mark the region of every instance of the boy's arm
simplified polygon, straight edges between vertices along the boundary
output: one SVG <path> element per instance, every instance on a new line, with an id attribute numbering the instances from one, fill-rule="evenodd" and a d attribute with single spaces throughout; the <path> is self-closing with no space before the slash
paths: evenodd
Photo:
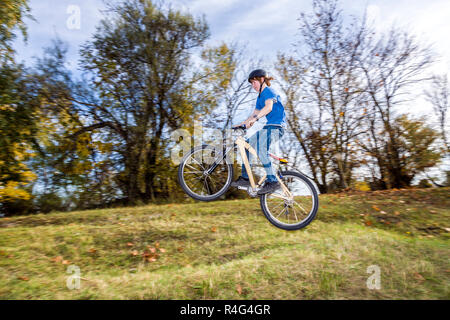
<path id="1" fill-rule="evenodd" d="M 264 108 L 260 109 L 259 110 L 255 108 L 255 109 L 250 117 L 238 125 L 236 126 L 239 126 L 243 124 L 245 124 L 247 128 L 250 128 L 256 121 L 265 116 L 271 112 L 273 107 L 273 99 L 266 99 Z"/>
<path id="2" fill-rule="evenodd" d="M 271 99 L 269 99 L 265 101 L 265 106 L 261 110 L 257 110 L 259 111 L 257 115 L 253 115 L 252 117 L 248 119 L 246 125 L 248 128 L 252 126 L 253 126 L 253 124 L 261 118 L 265 116 L 271 112 L 273 107 L 273 100 Z"/>
<path id="3" fill-rule="evenodd" d="M 255 118 L 255 120 L 259 120 L 261 118 L 265 116 L 271 112 L 273 107 L 273 99 L 269 99 L 265 101 L 265 104 L 264 108 L 261 109 Z"/>
<path id="4" fill-rule="evenodd" d="M 245 120 L 239 124 L 235 126 L 240 126 L 244 124 L 248 127 L 248 122 L 252 119 L 256 119 L 256 118 L 261 111 L 263 109 L 257 109 L 255 108 L 252 114 L 253 115 L 251 115 Z"/>
<path id="5" fill-rule="evenodd" d="M 256 109 L 255 107 L 255 109 L 250 117 L 243 122 L 247 122 L 252 119 L 256 119 L 260 113 L 262 109 Z"/>

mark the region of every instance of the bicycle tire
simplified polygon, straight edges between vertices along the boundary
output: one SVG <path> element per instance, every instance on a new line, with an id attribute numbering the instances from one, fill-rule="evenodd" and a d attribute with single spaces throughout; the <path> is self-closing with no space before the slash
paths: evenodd
<path id="1" fill-rule="evenodd" d="M 183 174 L 186 163 L 190 156 L 196 152 L 205 149 L 210 148 L 214 151 L 214 147 L 209 145 L 203 145 L 192 148 L 190 152 L 183 157 L 179 165 L 178 170 L 178 175 L 177 173 L 179 183 L 184 192 L 193 199 L 201 201 L 212 201 L 216 200 L 226 193 L 229 188 L 230 188 L 234 174 L 234 169 L 232 164 L 228 164 L 226 165 L 228 172 L 227 180 L 224 186 L 217 192 L 211 195 L 207 196 L 203 196 L 196 193 L 191 190 L 186 183 Z"/>
<path id="2" fill-rule="evenodd" d="M 267 197 L 271 194 L 265 194 L 260 196 L 260 202 L 261 208 L 264 214 L 271 224 L 281 229 L 290 231 L 302 229 L 308 225 L 313 221 L 317 214 L 319 206 L 319 202 L 317 190 L 310 180 L 302 174 L 298 172 L 294 171 L 282 171 L 281 174 L 283 177 L 294 176 L 301 179 L 309 188 L 311 192 L 313 199 L 313 205 L 311 210 L 307 217 L 300 222 L 296 224 L 290 224 L 282 223 L 273 217 L 267 205 Z"/>

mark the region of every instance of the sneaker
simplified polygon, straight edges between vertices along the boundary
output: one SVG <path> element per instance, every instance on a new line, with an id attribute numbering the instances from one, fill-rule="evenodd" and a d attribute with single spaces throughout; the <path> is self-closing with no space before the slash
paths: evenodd
<path id="1" fill-rule="evenodd" d="M 234 187 L 246 187 L 250 186 L 250 184 L 249 179 L 244 178 L 241 176 L 239 176 L 237 180 L 231 183 L 231 186 Z"/>
<path id="2" fill-rule="evenodd" d="M 259 195 L 268 194 L 266 193 L 271 193 L 280 188 L 280 183 L 277 181 L 269 182 L 268 180 L 264 185 L 257 193 Z"/>

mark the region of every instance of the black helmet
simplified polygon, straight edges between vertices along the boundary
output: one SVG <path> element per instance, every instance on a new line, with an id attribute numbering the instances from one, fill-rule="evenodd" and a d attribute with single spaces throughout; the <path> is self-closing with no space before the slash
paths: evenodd
<path id="1" fill-rule="evenodd" d="M 266 71 L 262 69 L 257 69 L 253 71 L 252 71 L 248 77 L 248 82 L 250 82 L 250 80 L 256 77 L 267 77 L 268 75 Z"/>

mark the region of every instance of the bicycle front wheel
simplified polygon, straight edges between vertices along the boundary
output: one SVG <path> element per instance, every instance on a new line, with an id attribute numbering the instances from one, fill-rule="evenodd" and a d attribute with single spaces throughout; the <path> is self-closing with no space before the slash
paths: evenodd
<path id="1" fill-rule="evenodd" d="M 263 213 L 270 222 L 277 227 L 286 230 L 297 230 L 306 227 L 315 217 L 317 213 L 319 204 L 318 198 L 318 194 L 314 186 L 308 178 L 298 172 L 292 171 L 283 171 L 281 179 L 291 194 L 291 197 L 288 197 L 281 188 L 270 194 L 265 194 L 260 197 L 260 202 Z"/>
<path id="2" fill-rule="evenodd" d="M 220 152 L 212 146 L 205 145 L 192 148 L 191 152 L 185 155 L 180 163 L 178 170 L 178 179 L 181 187 L 189 196 L 197 200 L 204 201 L 212 201 L 217 199 L 223 195 L 229 188 L 231 184 L 233 176 L 233 168 L 232 164 L 227 164 L 225 159 L 221 159 L 224 152 Z M 210 174 L 205 174 L 213 165 L 215 168 Z"/>

